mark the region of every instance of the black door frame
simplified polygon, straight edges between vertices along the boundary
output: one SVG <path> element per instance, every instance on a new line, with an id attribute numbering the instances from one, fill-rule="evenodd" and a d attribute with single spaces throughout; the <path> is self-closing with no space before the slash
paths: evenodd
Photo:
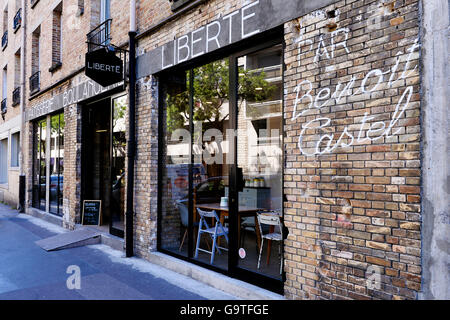
<path id="1" fill-rule="evenodd" d="M 86 198 L 87 168 L 88 162 L 87 155 L 89 151 L 87 141 L 87 132 L 88 122 L 86 118 L 88 115 L 89 108 L 96 109 L 90 106 L 106 100 L 109 101 L 110 118 L 109 129 L 109 138 L 110 142 L 109 151 L 110 162 L 112 159 L 112 128 L 113 106 L 113 100 L 127 94 L 127 92 L 120 92 L 118 93 L 111 94 L 101 97 L 97 97 L 81 104 L 81 129 L 81 185 L 80 208 L 82 208 L 83 202 Z M 124 238 L 124 230 L 117 229 L 112 226 L 112 220 L 110 216 L 109 225 L 109 234 L 119 237 Z M 108 171 L 112 182 L 112 178 L 111 161 L 110 163 L 110 167 Z M 112 197 L 112 188 L 111 193 L 110 197 Z"/>
<path id="2" fill-rule="evenodd" d="M 238 215 L 229 214 L 229 238 L 228 271 L 201 261 L 193 259 L 193 241 L 194 237 L 193 218 L 193 201 L 192 197 L 193 187 L 193 165 L 192 142 L 193 121 L 190 121 L 189 128 L 191 133 L 189 175 L 189 207 L 188 236 L 188 256 L 184 256 L 163 248 L 161 244 L 162 210 L 161 206 L 163 183 L 163 146 L 165 142 L 165 134 L 163 125 L 158 126 L 158 168 L 157 243 L 157 250 L 161 252 L 220 273 L 233 277 L 269 290 L 282 294 L 284 293 L 285 271 L 283 270 L 281 280 L 239 267 L 238 246 L 239 242 L 237 238 Z M 261 34 L 246 42 L 245 49 L 242 51 L 242 42 L 238 47 L 233 46 L 228 50 L 213 54 L 207 55 L 207 58 L 200 58 L 158 74 L 158 81 L 163 82 L 167 73 L 176 70 L 189 70 L 190 84 L 189 93 L 190 119 L 192 119 L 193 105 L 193 68 L 220 59 L 229 59 L 229 85 L 230 129 L 237 128 L 238 71 L 237 58 L 250 53 L 281 44 L 283 48 L 282 66 L 284 72 L 284 53 L 283 28 L 280 27 L 263 34 Z M 234 158 L 234 164 L 227 164 L 229 168 L 229 212 L 238 212 L 238 182 L 236 178 L 237 170 L 237 138 L 235 134 L 233 138 Z M 163 85 L 158 85 L 158 104 L 160 111 L 164 104 L 164 98 Z M 158 123 L 163 124 L 165 120 L 163 112 L 158 112 Z M 285 178 L 282 173 L 282 187 Z M 283 98 L 282 109 L 284 111 L 284 100 Z M 284 128 L 284 117 L 281 124 Z M 284 162 L 284 153 L 282 164 Z"/>

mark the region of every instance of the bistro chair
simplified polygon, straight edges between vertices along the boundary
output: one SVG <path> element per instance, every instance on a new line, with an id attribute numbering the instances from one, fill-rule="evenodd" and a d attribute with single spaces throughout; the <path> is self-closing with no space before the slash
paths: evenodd
<path id="1" fill-rule="evenodd" d="M 201 251 L 211 254 L 210 264 L 213 264 L 216 250 L 221 253 L 220 249 L 227 251 L 229 250 L 227 248 L 221 247 L 217 244 L 217 239 L 222 236 L 224 236 L 228 244 L 228 228 L 223 226 L 215 210 L 211 211 L 204 211 L 198 208 L 197 209 L 198 214 L 199 212 L 200 218 L 197 240 L 196 245 L 195 258 L 198 259 L 198 252 Z M 200 244 L 201 236 L 204 233 L 208 234 L 212 239 L 212 250 L 210 251 L 200 248 Z M 210 228 L 207 222 L 207 218 L 213 218 L 215 221 L 215 226 Z"/>
<path id="2" fill-rule="evenodd" d="M 283 240 L 283 229 L 280 216 L 277 212 L 258 212 L 257 215 L 258 222 L 261 238 L 261 243 L 259 255 L 258 260 L 257 269 L 261 268 L 260 267 L 260 263 L 261 257 L 263 251 L 264 239 L 276 241 L 280 242 L 279 248 L 280 264 L 280 274 L 282 273 L 283 259 L 281 252 L 281 243 Z M 263 231 L 263 226 L 274 227 L 268 230 L 274 230 L 268 232 L 264 234 Z"/>

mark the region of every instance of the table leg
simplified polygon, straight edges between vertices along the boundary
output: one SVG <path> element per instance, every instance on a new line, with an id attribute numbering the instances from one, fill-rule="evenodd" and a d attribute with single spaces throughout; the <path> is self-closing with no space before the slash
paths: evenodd
<path id="1" fill-rule="evenodd" d="M 258 220 L 256 214 L 255 217 L 255 228 L 257 240 L 258 254 L 261 246 L 261 237 L 259 225 Z"/>
<path id="2" fill-rule="evenodd" d="M 223 213 L 223 212 L 222 210 L 219 214 L 220 222 L 222 225 L 223 226 L 224 226 L 225 216 Z M 222 247 L 223 247 L 222 244 L 222 237 L 219 237 L 217 240 L 218 245 Z"/>

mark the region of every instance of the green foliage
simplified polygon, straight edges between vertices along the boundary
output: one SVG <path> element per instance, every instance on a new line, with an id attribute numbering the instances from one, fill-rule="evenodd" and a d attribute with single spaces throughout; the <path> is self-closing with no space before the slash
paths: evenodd
<path id="1" fill-rule="evenodd" d="M 224 103 L 229 100 L 229 65 L 228 60 L 220 60 L 198 67 L 193 70 L 194 108 L 193 120 L 210 123 L 214 128 L 221 128 L 223 122 L 229 117 L 229 113 L 223 114 L 225 110 L 221 110 Z M 238 74 L 239 74 L 238 97 L 241 102 L 245 100 L 252 102 L 259 102 L 267 100 L 272 94 L 276 87 L 265 80 L 265 72 L 257 72 L 239 67 Z M 188 125 L 189 115 L 189 73 L 186 71 L 186 89 L 180 92 L 171 95 L 170 88 L 167 97 L 167 129 L 169 133 L 178 128 L 183 128 Z"/>

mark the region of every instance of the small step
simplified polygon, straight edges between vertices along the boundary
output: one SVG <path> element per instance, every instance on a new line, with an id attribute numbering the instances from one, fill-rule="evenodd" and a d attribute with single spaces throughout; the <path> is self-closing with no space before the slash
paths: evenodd
<path id="1" fill-rule="evenodd" d="M 59 250 L 81 246 L 100 243 L 100 233 L 90 229 L 83 229 L 85 228 L 76 230 L 64 233 L 44 239 L 36 241 L 35 243 L 42 248 L 47 251 Z"/>

